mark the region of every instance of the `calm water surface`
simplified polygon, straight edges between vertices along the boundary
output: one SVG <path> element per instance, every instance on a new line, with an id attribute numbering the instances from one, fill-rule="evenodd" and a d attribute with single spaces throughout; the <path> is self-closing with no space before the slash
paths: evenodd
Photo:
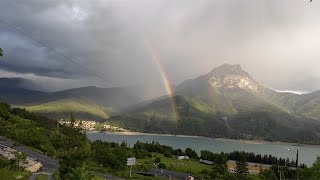
<path id="1" fill-rule="evenodd" d="M 247 142 L 235 140 L 214 139 L 210 138 L 200 137 L 173 136 L 161 135 L 154 134 L 132 133 L 122 133 L 100 132 L 91 132 L 87 134 L 87 135 L 90 140 L 100 140 L 110 142 L 116 142 L 120 143 L 125 141 L 131 146 L 137 142 L 138 140 L 142 142 L 149 142 L 156 141 L 162 144 L 171 146 L 174 148 L 186 149 L 188 147 L 195 149 L 198 153 L 202 150 L 209 150 L 213 152 L 224 152 L 241 151 L 252 152 L 262 154 L 270 154 L 279 157 L 284 158 L 295 159 L 295 152 L 289 151 L 286 149 L 290 149 L 294 151 L 299 150 L 299 163 L 303 163 L 311 167 L 317 156 L 320 156 L 320 146 L 310 146 L 306 145 L 300 146 L 289 144 L 284 143 L 254 142 Z"/>

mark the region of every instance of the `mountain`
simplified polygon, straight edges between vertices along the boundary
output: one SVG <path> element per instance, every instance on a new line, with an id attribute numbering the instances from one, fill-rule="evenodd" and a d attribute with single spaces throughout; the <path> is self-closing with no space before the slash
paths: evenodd
<path id="1" fill-rule="evenodd" d="M 36 84 L 32 81 L 27 79 L 21 78 L 0 78 L 0 87 L 1 89 L 5 88 L 16 89 L 22 88 L 20 89 L 38 90 L 39 89 L 34 89 L 33 86 L 34 88 Z"/>
<path id="2" fill-rule="evenodd" d="M 33 112 L 52 118 L 57 119 L 61 119 L 69 118 L 71 111 L 75 113 L 77 118 L 81 119 L 90 120 L 96 120 L 101 121 L 107 119 L 111 115 L 117 114 L 122 111 L 128 107 L 133 105 L 139 102 L 140 100 L 126 91 L 126 89 L 122 88 L 109 88 L 87 87 L 80 88 L 72 89 L 56 92 L 50 93 L 46 96 L 34 101 L 38 103 L 33 103 L 33 105 L 26 105 L 26 109 Z"/>
<path id="3" fill-rule="evenodd" d="M 24 107 L 28 110 L 55 119 L 62 119 L 69 118 L 71 111 L 76 113 L 76 117 L 80 119 L 85 119 L 102 121 L 110 117 L 110 115 L 114 115 L 119 113 L 125 109 L 141 101 L 141 100 L 131 93 L 125 88 L 109 88 L 87 87 L 78 88 L 55 92 L 44 92 L 36 90 L 37 85 L 29 80 L 21 78 L 0 78 L 0 101 L 7 102 L 15 106 Z"/>
<path id="4" fill-rule="evenodd" d="M 195 135 L 214 137 L 223 137 L 272 140 L 297 142 L 320 143 L 319 139 L 320 135 L 319 93 L 317 92 L 305 95 L 298 95 L 287 93 L 280 93 L 267 88 L 257 82 L 246 72 L 242 69 L 240 65 L 233 65 L 225 64 L 198 78 L 184 81 L 176 87 L 173 97 L 164 97 L 143 105 L 138 108 L 124 114 L 112 117 L 105 122 L 130 129 L 147 132 L 165 133 Z M 175 110 L 170 107 L 175 104 Z"/>
<path id="5" fill-rule="evenodd" d="M 23 78 L 0 78 L 0 101 L 7 102 L 13 104 L 26 104 L 31 103 L 46 96 L 48 95 L 46 94 L 48 93 L 33 89 L 37 86 L 31 81 Z"/>

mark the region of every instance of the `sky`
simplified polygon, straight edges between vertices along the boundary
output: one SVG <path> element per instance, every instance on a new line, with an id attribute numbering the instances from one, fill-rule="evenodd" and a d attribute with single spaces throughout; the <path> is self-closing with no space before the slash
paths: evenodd
<path id="1" fill-rule="evenodd" d="M 92 0 L 88 1 L 80 0 L 0 0 L 0 18 L 75 61 L 76 63 L 71 62 L 45 47 L 11 29 L 4 24 L 0 22 L 0 46 L 4 52 L 4 56 L 0 61 L 0 77 L 23 77 L 47 84 L 49 90 L 58 90 L 83 86 L 99 86 L 103 87 L 124 86 L 154 82 L 161 82 L 161 75 L 157 64 L 153 59 L 146 45 L 146 40 L 150 43 L 171 82 L 176 85 L 187 79 L 193 78 L 205 74 L 224 63 L 239 64 L 257 81 L 266 86 L 276 90 L 287 91 L 308 92 L 320 90 L 320 1 L 315 0 L 311 3 L 307 0 L 127 0 Z M 85 66 L 89 71 L 82 68 L 78 64 Z"/>

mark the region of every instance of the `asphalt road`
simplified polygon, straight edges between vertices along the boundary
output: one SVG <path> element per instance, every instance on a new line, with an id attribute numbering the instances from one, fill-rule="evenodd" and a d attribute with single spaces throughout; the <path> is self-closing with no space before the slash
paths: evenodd
<path id="1" fill-rule="evenodd" d="M 22 145 L 14 146 L 13 147 L 14 143 L 9 139 L 7 139 L 3 141 L 0 140 L 0 144 L 6 146 L 12 147 L 12 148 L 20 151 L 25 153 L 27 156 L 32 158 L 42 163 L 43 165 L 41 172 L 35 173 L 30 177 L 31 180 L 35 179 L 35 177 L 39 174 L 44 174 L 48 175 L 49 179 L 52 179 L 52 174 L 58 171 L 59 167 L 59 163 L 58 160 L 45 155 L 33 150 L 28 147 Z M 91 171 L 90 172 L 91 174 L 102 177 L 103 178 L 113 180 L 123 180 L 123 179 L 108 174 L 104 174 Z"/>
<path id="2" fill-rule="evenodd" d="M 23 145 L 13 146 L 14 142 L 8 139 L 4 141 L 0 141 L 0 144 L 11 147 L 15 149 L 25 153 L 27 156 L 32 158 L 42 163 L 43 164 L 42 171 L 48 173 L 53 173 L 59 170 L 59 161 L 48 156 L 42 154 L 31 149 Z"/>

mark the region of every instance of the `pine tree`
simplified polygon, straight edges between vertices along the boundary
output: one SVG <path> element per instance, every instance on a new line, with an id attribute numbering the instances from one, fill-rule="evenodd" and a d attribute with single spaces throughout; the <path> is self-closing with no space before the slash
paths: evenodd
<path id="1" fill-rule="evenodd" d="M 75 127 L 75 117 L 73 112 L 71 112 L 70 118 L 70 122 L 72 127 Z"/>
<path id="2" fill-rule="evenodd" d="M 248 172 L 248 168 L 246 166 L 246 157 L 243 155 L 242 154 L 239 158 L 239 162 L 238 160 L 236 164 L 237 164 L 236 169 L 237 174 L 242 175 L 247 173 Z"/>

